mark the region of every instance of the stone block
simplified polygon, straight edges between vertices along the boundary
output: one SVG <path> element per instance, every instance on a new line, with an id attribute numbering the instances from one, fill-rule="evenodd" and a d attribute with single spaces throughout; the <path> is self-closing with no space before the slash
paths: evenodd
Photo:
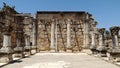
<path id="1" fill-rule="evenodd" d="M 0 63 L 8 63 L 13 61 L 12 54 L 6 54 L 8 53 L 5 54 L 1 54 L 0 57 Z"/>

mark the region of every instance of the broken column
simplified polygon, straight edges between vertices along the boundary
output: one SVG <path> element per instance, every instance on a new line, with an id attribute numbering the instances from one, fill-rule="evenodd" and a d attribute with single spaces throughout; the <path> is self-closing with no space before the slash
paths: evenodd
<path id="1" fill-rule="evenodd" d="M 66 50 L 71 50 L 72 49 L 71 42 L 71 20 L 69 19 L 67 19 L 67 43 Z"/>
<path id="2" fill-rule="evenodd" d="M 22 51 L 24 51 L 22 43 L 23 31 L 22 31 L 18 29 L 16 32 L 16 37 L 17 35 L 16 39 L 18 41 L 16 43 L 17 45 L 14 49 L 15 52 L 14 55 L 15 58 L 23 58 L 24 56 L 24 52 Z"/>
<path id="3" fill-rule="evenodd" d="M 9 25 L 7 25 L 6 27 L 5 25 L 4 32 L 3 39 L 4 37 L 3 42 L 3 46 L 0 50 L 0 62 L 3 63 L 8 63 L 12 61 L 13 61 L 12 55 L 14 51 L 13 50 L 11 47 L 11 34 L 10 34 L 12 30 L 12 27 Z"/>
<path id="4" fill-rule="evenodd" d="M 56 20 L 52 19 L 51 28 L 51 43 L 50 48 L 51 50 L 55 50 L 55 21 Z"/>
<path id="5" fill-rule="evenodd" d="M 104 44 L 104 36 L 105 28 L 101 28 L 98 30 L 99 34 L 99 46 L 97 48 L 99 54 L 98 55 L 102 57 L 105 57 L 106 55 L 107 49 L 105 45 Z"/>
<path id="6" fill-rule="evenodd" d="M 120 47 L 118 41 L 118 36 L 120 29 L 120 27 L 116 26 L 110 28 L 112 39 L 112 43 L 111 47 L 108 51 L 109 55 L 110 53 L 109 59 L 113 61 L 120 61 Z"/>
<path id="7" fill-rule="evenodd" d="M 25 55 L 29 56 L 30 54 L 31 56 L 31 50 L 30 39 L 30 35 L 27 35 L 26 33 L 25 38 L 25 45 L 24 49 L 25 51 Z"/>

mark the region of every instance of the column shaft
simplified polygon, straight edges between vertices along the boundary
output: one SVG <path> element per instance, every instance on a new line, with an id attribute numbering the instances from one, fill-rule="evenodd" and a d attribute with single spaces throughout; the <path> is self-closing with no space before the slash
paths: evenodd
<path id="1" fill-rule="evenodd" d="M 58 50 L 57 39 L 57 32 L 58 34 L 57 30 L 57 26 L 58 22 L 56 20 L 55 27 L 55 38 L 56 42 L 55 40 L 56 44 L 55 47 L 56 45 L 56 53 Z"/>
<path id="2" fill-rule="evenodd" d="M 114 36 L 115 38 L 114 42 L 115 40 L 115 46 L 119 47 L 118 38 L 118 36 L 117 35 Z"/>
<path id="3" fill-rule="evenodd" d="M 55 25 L 53 21 L 51 24 L 51 44 L 50 48 L 53 49 L 55 48 Z"/>
<path id="4" fill-rule="evenodd" d="M 103 46 L 103 36 L 101 35 L 99 35 L 99 46 Z"/>
<path id="5" fill-rule="evenodd" d="M 84 26 L 84 48 L 88 48 L 89 46 L 89 42 L 88 29 L 88 22 L 86 22 Z"/>
<path id="6" fill-rule="evenodd" d="M 33 22 L 33 44 L 32 42 L 33 46 L 37 46 L 37 36 L 36 33 L 37 35 L 36 30 L 37 30 L 36 27 L 35 22 Z"/>
<path id="7" fill-rule="evenodd" d="M 92 43 L 90 44 L 95 45 L 95 35 L 92 31 Z"/>
<path id="8" fill-rule="evenodd" d="M 67 48 L 71 48 L 71 25 L 70 27 L 71 21 L 69 19 L 67 22 Z"/>

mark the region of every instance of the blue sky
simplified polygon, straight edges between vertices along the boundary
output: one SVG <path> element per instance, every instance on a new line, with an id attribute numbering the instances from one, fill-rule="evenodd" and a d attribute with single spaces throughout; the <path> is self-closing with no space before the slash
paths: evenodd
<path id="1" fill-rule="evenodd" d="M 97 27 L 102 28 L 100 27 L 104 27 L 108 29 L 109 27 L 114 26 L 120 26 L 120 0 L 0 0 L 0 7 L 2 8 L 3 3 L 2 5 L 3 1 L 4 2 L 11 6 L 15 6 L 15 8 L 18 12 L 23 13 L 21 12 L 26 13 L 36 13 L 36 11 L 85 11 L 90 13 L 94 16 L 95 20 L 99 23 Z"/>

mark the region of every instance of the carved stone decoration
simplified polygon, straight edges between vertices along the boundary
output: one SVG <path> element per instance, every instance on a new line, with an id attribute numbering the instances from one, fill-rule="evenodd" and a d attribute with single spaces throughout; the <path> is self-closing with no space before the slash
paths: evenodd
<path id="1" fill-rule="evenodd" d="M 13 52 L 14 53 L 13 49 L 11 47 L 11 34 L 10 34 L 12 30 L 12 29 L 11 25 L 7 23 L 6 25 L 5 23 L 4 34 L 3 39 L 4 37 L 3 42 L 3 46 L 0 50 L 0 55 L 1 53 L 0 58 L 1 56 L 0 61 L 0 62 L 7 63 L 12 62 L 13 58 L 12 57 Z"/>
<path id="2" fill-rule="evenodd" d="M 118 26 L 114 26 L 110 28 L 112 39 L 112 46 L 111 47 L 108 51 L 109 55 L 110 53 L 109 59 L 113 61 L 120 61 L 120 57 L 119 59 L 120 55 L 120 47 L 118 41 L 118 36 L 120 29 L 120 27 Z"/>
<path id="3" fill-rule="evenodd" d="M 99 46 L 97 48 L 98 51 L 100 56 L 104 57 L 105 56 L 106 56 L 107 49 L 105 45 L 104 44 L 104 36 L 105 28 L 101 28 L 98 30 L 100 34 L 99 35 Z"/>

